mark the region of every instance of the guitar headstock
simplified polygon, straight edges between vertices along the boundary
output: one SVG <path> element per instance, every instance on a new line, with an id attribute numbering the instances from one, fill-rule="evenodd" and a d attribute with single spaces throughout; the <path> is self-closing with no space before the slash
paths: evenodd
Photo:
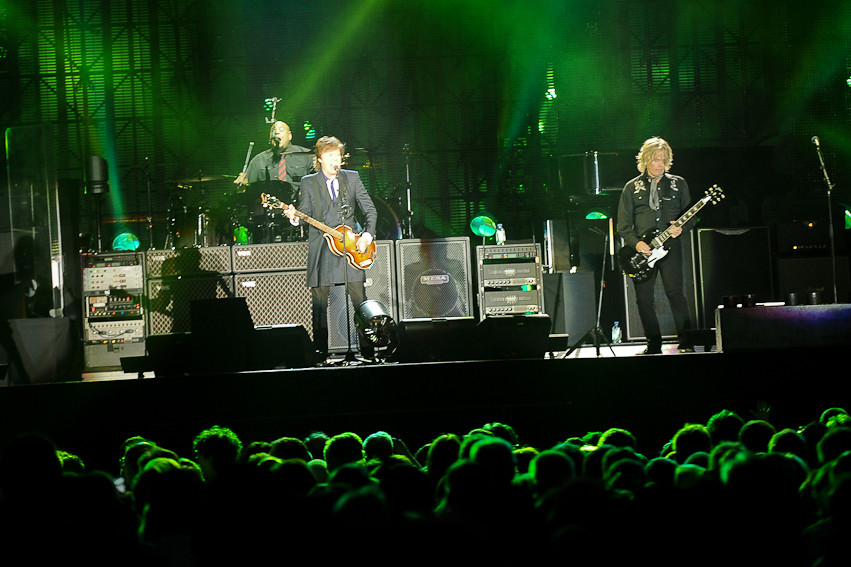
<path id="1" fill-rule="evenodd" d="M 721 188 L 716 184 L 715 184 L 704 192 L 709 198 L 709 199 L 712 204 L 716 204 L 726 197 L 725 196 Z"/>
<path id="2" fill-rule="evenodd" d="M 272 208 L 280 208 L 282 209 L 286 207 L 284 203 L 274 196 L 266 193 L 261 193 L 260 197 L 261 201 L 263 207 Z"/>

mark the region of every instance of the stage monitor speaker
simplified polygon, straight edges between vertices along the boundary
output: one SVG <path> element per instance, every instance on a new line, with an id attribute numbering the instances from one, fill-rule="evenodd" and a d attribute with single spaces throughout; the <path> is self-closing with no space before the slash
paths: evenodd
<path id="1" fill-rule="evenodd" d="M 475 335 L 477 321 L 472 317 L 450 319 L 414 320 L 404 321 L 399 324 L 399 346 L 390 359 L 397 362 L 426 362 L 471 360 L 478 357 L 479 348 Z"/>
<path id="2" fill-rule="evenodd" d="M 147 294 L 147 313 L 149 334 L 162 334 L 188 332 L 191 326 L 190 305 L 193 300 L 233 297 L 234 293 L 233 278 L 229 275 L 212 274 L 208 276 L 198 277 L 174 277 L 150 279 L 146 282 Z"/>
<path id="3" fill-rule="evenodd" d="M 147 367 L 152 369 L 156 377 L 189 375 L 193 372 L 193 348 L 191 335 L 188 331 L 168 334 L 152 335 L 147 338 L 146 345 Z"/>
<path id="4" fill-rule="evenodd" d="M 147 278 L 191 277 L 213 277 L 217 274 L 228 274 L 232 272 L 231 256 L 230 247 L 208 247 L 200 248 L 192 247 L 192 248 L 158 250 L 152 250 L 145 252 L 145 273 Z"/>
<path id="5" fill-rule="evenodd" d="M 596 325 L 596 309 L 594 272 L 587 271 L 572 273 L 562 273 L 544 274 L 543 278 L 544 286 L 544 307 L 551 320 L 551 328 L 550 333 L 554 335 L 568 335 L 568 340 L 572 343 L 579 339 Z"/>
<path id="6" fill-rule="evenodd" d="M 694 257 L 693 232 L 687 232 L 680 240 L 683 250 L 683 284 L 686 298 L 689 309 L 692 328 L 696 328 L 701 324 L 697 317 L 697 294 L 695 278 L 695 261 Z M 644 329 L 639 317 L 634 288 L 634 282 L 627 276 L 623 274 L 626 318 L 624 340 L 646 340 Z M 663 337 L 668 339 L 677 337 L 676 325 L 662 284 L 661 277 L 657 277 L 655 284 L 655 297 L 657 317 Z"/>
<path id="7" fill-rule="evenodd" d="M 199 299 L 191 302 L 191 333 L 193 368 L 194 372 L 204 374 L 245 371 L 255 369 L 250 350 L 254 328 L 244 296 L 218 299 Z"/>
<path id="8" fill-rule="evenodd" d="M 401 321 L 440 318 L 444 319 L 473 317 L 470 245 L 468 237 L 454 237 L 441 239 L 411 239 L 395 241 L 396 253 L 397 278 L 399 293 L 397 313 Z"/>
<path id="9" fill-rule="evenodd" d="M 477 327 L 475 336 L 479 354 L 478 358 L 489 360 L 499 359 L 542 358 L 547 350 L 551 324 L 550 317 L 545 314 L 531 315 L 503 316 L 488 317 L 481 321 Z"/>
<path id="10" fill-rule="evenodd" d="M 763 302 L 775 300 L 773 288 L 773 276 L 769 230 L 766 226 L 740 229 L 697 229 L 697 234 L 699 265 L 700 307 L 703 324 L 708 327 L 714 324 L 715 318 L 714 312 L 726 296 L 742 296 L 752 294 L 756 295 L 756 301 Z"/>
<path id="11" fill-rule="evenodd" d="M 238 274 L 234 276 L 236 296 L 245 298 L 255 327 L 286 325 L 302 325 L 312 334 L 312 299 L 309 289 L 306 285 L 306 274 L 303 270 L 277 273 Z"/>
<path id="12" fill-rule="evenodd" d="M 395 269 L 393 241 L 376 241 L 376 250 L 373 264 L 365 273 L 365 292 L 368 299 L 380 302 L 389 312 L 396 321 L 395 274 Z M 332 286 L 329 295 L 328 315 L 329 331 L 329 352 L 347 352 L 350 343 L 346 339 L 346 330 L 350 330 L 352 350 L 357 350 L 358 343 L 354 320 L 355 311 L 358 306 L 350 305 L 348 312 L 350 324 L 346 324 L 345 286 Z"/>
<path id="13" fill-rule="evenodd" d="M 315 363 L 313 344 L 306 329 L 301 325 L 289 325 L 278 327 L 255 329 L 250 351 L 255 368 L 260 370 L 265 369 L 300 368 L 311 367 Z"/>
<path id="14" fill-rule="evenodd" d="M 231 247 L 233 259 L 233 269 L 234 273 L 277 272 L 289 270 L 307 270 L 307 258 L 308 242 L 293 242 L 291 243 L 278 243 L 243 245 Z"/>

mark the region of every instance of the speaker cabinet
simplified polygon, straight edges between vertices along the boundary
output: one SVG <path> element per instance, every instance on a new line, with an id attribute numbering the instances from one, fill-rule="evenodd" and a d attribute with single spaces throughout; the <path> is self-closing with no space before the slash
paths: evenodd
<path id="1" fill-rule="evenodd" d="M 791 293 L 803 293 L 820 292 L 824 303 L 833 302 L 833 274 L 834 268 L 833 259 L 829 257 L 801 257 L 799 258 L 781 258 L 777 259 L 779 292 L 777 300 L 784 298 Z M 836 303 L 847 303 L 849 299 L 849 289 L 851 289 L 851 277 L 849 277 L 849 263 L 847 255 L 836 256 L 835 262 L 837 298 Z"/>
<path id="2" fill-rule="evenodd" d="M 700 306 L 703 322 L 708 326 L 715 322 L 714 312 L 724 296 L 736 296 L 755 294 L 759 302 L 774 300 L 772 266 L 769 231 L 766 226 L 740 229 L 697 229 L 699 260 Z"/>
<path id="3" fill-rule="evenodd" d="M 310 292 L 306 285 L 306 274 L 303 270 L 290 272 L 241 274 L 235 274 L 234 279 L 236 297 L 245 297 L 254 326 L 301 325 L 312 334 L 312 300 Z"/>
<path id="4" fill-rule="evenodd" d="M 441 239 L 412 239 L 395 241 L 396 245 L 397 279 L 399 292 L 398 311 L 400 320 L 443 318 L 447 319 L 469 317 L 473 316 L 470 246 L 467 236 Z"/>
<path id="5" fill-rule="evenodd" d="M 547 348 L 551 322 L 549 316 L 544 314 L 497 317 L 487 317 L 478 324 L 476 331 L 476 342 L 481 358 L 488 360 L 526 358 L 543 358 Z"/>
<path id="6" fill-rule="evenodd" d="M 689 308 L 692 327 L 696 328 L 702 323 L 697 320 L 697 292 L 695 278 L 695 262 L 694 255 L 693 232 L 689 231 L 681 239 L 683 258 L 682 266 L 684 291 Z M 623 275 L 626 313 L 625 330 L 624 340 L 645 340 L 646 336 L 638 312 L 634 288 L 634 284 L 627 275 Z M 656 277 L 655 292 L 656 312 L 663 338 L 673 338 L 677 337 L 676 325 L 662 284 L 661 277 Z"/>
<path id="7" fill-rule="evenodd" d="M 229 275 L 212 274 L 207 276 L 193 276 L 150 279 L 146 282 L 147 300 L 147 313 L 149 334 L 161 334 L 189 332 L 191 328 L 191 316 L 190 307 L 191 301 L 201 299 L 210 299 L 230 297 L 234 295 L 233 277 Z"/>
<path id="8" fill-rule="evenodd" d="M 145 253 L 146 278 L 164 278 L 182 276 L 211 277 L 215 274 L 230 274 L 232 271 L 230 247 L 213 247 L 197 248 L 193 247 L 184 249 L 150 250 Z"/>
<path id="9" fill-rule="evenodd" d="M 234 273 L 261 272 L 277 272 L 289 270 L 307 270 L 307 258 L 308 242 L 294 242 L 292 243 L 276 243 L 235 246 L 231 247 L 232 253 L 233 269 Z"/>
<path id="10" fill-rule="evenodd" d="M 596 321 L 596 296 L 595 289 L 594 272 L 586 271 L 582 271 L 574 273 L 556 273 L 543 275 L 545 312 L 549 315 L 551 322 L 551 328 L 550 333 L 554 335 L 568 335 L 570 342 L 574 342 L 582 338 L 584 334 L 595 327 Z"/>
<path id="11" fill-rule="evenodd" d="M 389 312 L 396 321 L 395 267 L 393 241 L 376 241 L 376 250 L 373 264 L 365 273 L 365 292 L 368 299 L 380 302 Z M 358 306 L 350 305 L 348 312 L 350 323 L 346 323 L 346 299 L 345 286 L 332 286 L 329 295 L 328 315 L 329 329 L 329 352 L 340 352 L 347 351 L 350 343 L 346 338 L 346 330 L 350 331 L 351 345 L 357 350 L 358 343 L 354 320 L 355 310 Z"/>
<path id="12" fill-rule="evenodd" d="M 406 363 L 421 362 L 452 361 L 472 360 L 478 357 L 480 348 L 477 342 L 476 333 L 477 320 L 472 317 L 448 319 L 423 319 L 404 321 L 399 325 L 399 346 L 391 357 L 393 361 Z"/>

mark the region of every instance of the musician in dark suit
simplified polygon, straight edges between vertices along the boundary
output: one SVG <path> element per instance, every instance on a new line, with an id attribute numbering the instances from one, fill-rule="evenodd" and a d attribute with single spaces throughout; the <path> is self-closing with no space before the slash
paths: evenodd
<path id="1" fill-rule="evenodd" d="M 304 216 L 310 217 L 332 228 L 346 225 L 355 231 L 355 212 L 358 207 L 365 218 L 365 228 L 353 244 L 358 254 L 364 254 L 372 243 L 377 223 L 377 211 L 357 171 L 341 169 L 345 146 L 338 138 L 325 136 L 319 139 L 315 144 L 314 166 L 317 171 L 302 178 L 298 209 Z M 324 237 L 325 232 L 311 225 L 308 232 L 307 286 L 311 289 L 314 345 L 320 360 L 327 358 L 328 348 L 328 334 L 327 309 L 330 286 L 348 284 L 348 292 L 355 309 L 366 300 L 364 270 L 351 267 L 345 258 L 334 253 Z M 297 218 L 295 208 L 291 205 L 284 212 L 294 225 L 304 221 Z"/>
<path id="2" fill-rule="evenodd" d="M 692 351 L 685 332 L 691 327 L 689 311 L 684 291 L 682 247 L 677 239 L 683 232 L 683 227 L 671 226 L 690 205 L 690 196 L 687 182 L 681 177 L 669 173 L 673 160 L 673 152 L 668 142 L 656 136 L 645 141 L 636 157 L 639 174 L 625 185 L 619 204 L 617 230 L 624 241 L 624 246 L 645 255 L 650 255 L 652 250 L 646 238 L 648 231 L 670 229 L 671 238 L 665 243 L 669 253 L 656 263 L 648 278 L 642 281 L 633 280 L 638 310 L 648 343 L 644 354 L 661 354 L 662 338 L 655 305 L 655 285 L 657 273 L 661 276 L 666 295 L 672 311 L 680 342 L 679 351 Z"/>

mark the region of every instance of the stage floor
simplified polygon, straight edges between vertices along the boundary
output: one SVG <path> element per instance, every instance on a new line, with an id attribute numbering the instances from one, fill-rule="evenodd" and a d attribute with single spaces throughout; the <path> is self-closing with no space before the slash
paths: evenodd
<path id="1" fill-rule="evenodd" d="M 637 356 L 642 354 L 646 346 L 645 342 L 627 342 L 611 345 L 601 345 L 598 350 L 593 344 L 582 345 L 571 352 L 566 350 L 546 353 L 542 360 L 561 360 L 599 358 L 616 358 Z M 82 373 L 82 382 L 92 382 L 116 380 L 136 380 L 140 378 L 137 373 L 127 373 L 120 370 L 96 370 Z M 701 347 L 697 347 L 694 353 L 677 353 L 677 343 L 663 344 L 663 352 L 661 356 L 668 356 L 672 355 L 683 356 L 694 354 L 715 354 L 714 346 L 711 351 L 706 351 Z M 330 368 L 345 368 L 345 354 L 334 353 L 329 358 Z M 144 372 L 141 378 L 146 379 L 155 377 L 153 372 Z M 359 361 L 355 365 L 370 365 L 372 364 Z M 397 365 L 398 363 L 389 362 L 382 365 Z M 306 369 L 294 369 L 301 371 Z M 284 372 L 289 370 L 280 370 Z"/>

